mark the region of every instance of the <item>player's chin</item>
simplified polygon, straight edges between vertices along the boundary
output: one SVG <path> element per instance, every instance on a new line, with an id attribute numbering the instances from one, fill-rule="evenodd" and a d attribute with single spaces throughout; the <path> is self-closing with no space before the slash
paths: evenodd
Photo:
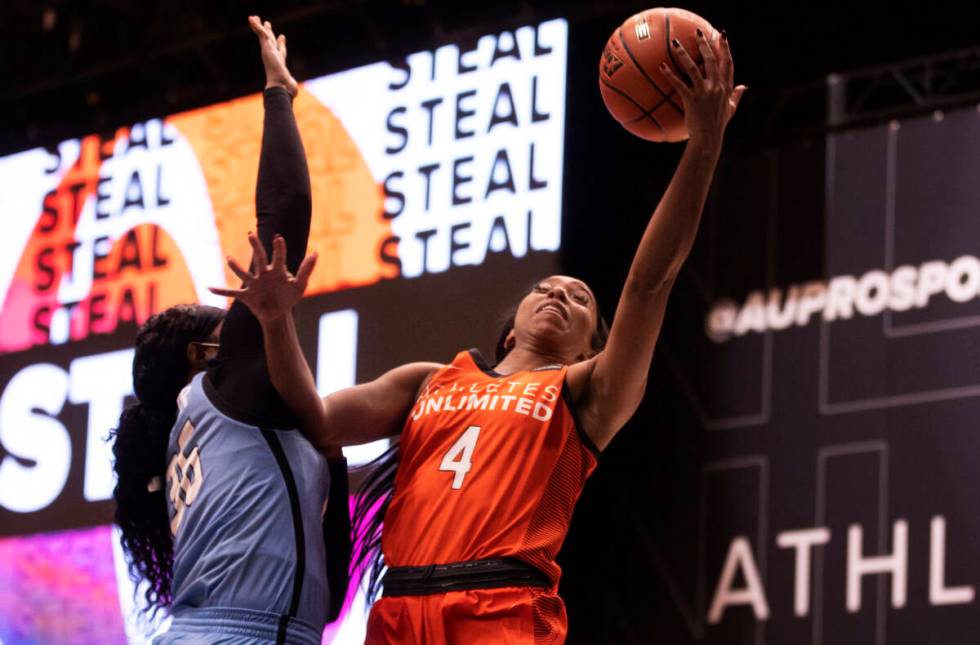
<path id="1" fill-rule="evenodd" d="M 533 318 L 532 325 L 535 333 L 544 337 L 553 338 L 561 338 L 569 332 L 569 323 L 564 318 L 549 312 L 540 312 Z"/>
<path id="2" fill-rule="evenodd" d="M 536 322 L 534 331 L 535 335 L 547 342 L 543 343 L 561 353 L 565 353 L 568 348 L 581 346 L 584 338 L 586 343 L 591 336 L 568 321 L 553 318 Z"/>

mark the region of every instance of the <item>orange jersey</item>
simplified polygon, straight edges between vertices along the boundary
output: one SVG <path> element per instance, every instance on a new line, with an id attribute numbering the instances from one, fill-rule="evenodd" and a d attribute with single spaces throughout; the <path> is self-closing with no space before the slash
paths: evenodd
<path id="1" fill-rule="evenodd" d="M 554 560 L 568 530 L 573 508 L 590 473 L 596 467 L 598 450 L 576 425 L 568 402 L 565 366 L 553 366 L 502 376 L 492 371 L 476 350 L 460 352 L 451 364 L 437 371 L 416 402 L 401 435 L 401 456 L 392 500 L 386 515 L 382 545 L 387 566 L 420 566 L 499 557 L 515 557 L 541 570 L 557 585 L 560 569 Z"/>

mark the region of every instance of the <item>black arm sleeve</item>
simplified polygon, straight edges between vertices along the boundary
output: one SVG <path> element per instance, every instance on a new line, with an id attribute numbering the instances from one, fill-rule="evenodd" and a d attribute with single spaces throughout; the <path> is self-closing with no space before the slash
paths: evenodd
<path id="1" fill-rule="evenodd" d="M 328 500 L 322 526 L 322 532 L 327 551 L 327 577 L 330 593 L 328 622 L 334 622 L 339 616 L 346 598 L 350 580 L 349 569 L 351 560 L 352 544 L 347 463 L 345 458 L 327 460 L 330 473 L 330 487 Z"/>
<path id="2" fill-rule="evenodd" d="M 294 273 L 305 255 L 308 242 L 312 204 L 309 173 L 300 134 L 293 114 L 290 95 L 282 88 L 269 88 L 263 93 L 264 121 L 256 194 L 257 235 L 271 257 L 273 237 L 277 234 L 283 235 L 287 245 L 287 267 Z M 262 330 L 259 322 L 245 305 L 235 300 L 226 316 L 220 335 L 220 347 L 217 359 L 209 369 L 205 385 L 214 404 L 231 417 L 255 425 L 278 427 L 295 427 L 297 422 L 271 383 L 265 358 Z"/>

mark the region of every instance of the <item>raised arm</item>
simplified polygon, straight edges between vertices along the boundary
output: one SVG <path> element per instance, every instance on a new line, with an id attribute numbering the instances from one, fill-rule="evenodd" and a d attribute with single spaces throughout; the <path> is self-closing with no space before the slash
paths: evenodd
<path id="1" fill-rule="evenodd" d="M 285 265 L 296 272 L 307 247 L 312 207 L 310 182 L 305 153 L 292 109 L 292 101 L 299 88 L 286 67 L 286 37 L 275 35 L 270 24 L 252 15 L 248 23 L 257 37 L 266 78 L 263 95 L 264 119 L 255 199 L 257 236 L 266 250 L 271 248 L 274 235 L 283 235 L 288 242 L 291 253 Z M 259 424 L 289 425 L 292 417 L 270 381 L 264 358 L 261 324 L 244 304 L 235 301 L 231 307 L 222 326 L 218 359 L 208 373 L 208 381 L 227 411 L 234 417 L 247 422 Z"/>
<path id="2" fill-rule="evenodd" d="M 263 95 L 264 117 L 255 200 L 257 233 L 265 249 L 271 250 L 274 235 L 284 235 L 292 253 L 286 263 L 291 272 L 297 270 L 307 246 L 312 208 L 309 172 L 301 139 L 292 109 L 292 100 L 298 92 L 298 86 L 286 67 L 286 43 L 284 35 L 275 36 L 269 23 L 263 22 L 256 16 L 251 16 L 248 23 L 258 39 L 266 80 Z M 262 356 L 262 334 L 259 322 L 243 304 L 237 302 L 232 305 L 222 331 L 220 358 Z"/>
<path id="3" fill-rule="evenodd" d="M 661 67 L 683 100 L 686 122 L 690 137 L 678 166 L 641 239 L 622 292 L 605 349 L 592 359 L 572 366 L 569 371 L 569 382 L 583 428 L 600 449 L 604 448 L 633 414 L 644 396 L 650 364 L 663 321 L 669 294 L 694 242 L 708 191 L 720 153 L 724 131 L 744 91 L 744 86 L 733 87 L 733 64 L 726 37 L 719 38 L 719 56 L 699 31 L 698 46 L 705 61 L 703 74 L 678 41 L 673 41 L 674 50 L 691 83 L 681 80 L 666 66 Z"/>
<path id="4" fill-rule="evenodd" d="M 244 281 L 241 289 L 210 289 L 214 293 L 234 297 L 251 311 L 261 323 L 270 378 L 289 408 L 299 421 L 304 434 L 316 448 L 365 443 L 399 433 L 422 385 L 440 365 L 433 363 L 412 363 L 393 369 L 373 381 L 339 391 L 322 400 L 317 392 L 314 379 L 300 347 L 291 311 L 294 304 L 301 298 L 316 260 L 316 254 L 305 258 L 294 276 L 285 266 L 286 244 L 282 236 L 273 239 L 273 256 L 270 263 L 261 244 L 254 235 L 249 235 L 254 255 L 252 272 L 245 271 L 234 259 L 229 259 L 229 267 Z"/>

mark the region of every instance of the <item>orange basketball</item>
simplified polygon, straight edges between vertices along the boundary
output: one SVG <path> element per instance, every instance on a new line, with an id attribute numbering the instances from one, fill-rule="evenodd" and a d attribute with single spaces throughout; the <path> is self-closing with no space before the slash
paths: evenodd
<path id="1" fill-rule="evenodd" d="M 700 28 L 717 53 L 718 33 L 706 20 L 691 12 L 675 8 L 654 8 L 636 14 L 627 19 L 608 39 L 599 63 L 599 86 L 605 105 L 613 117 L 630 132 L 646 140 L 661 142 L 681 141 L 688 137 L 682 101 L 660 68 L 661 61 L 667 63 L 679 78 L 686 79 L 687 75 L 680 65 L 670 41 L 676 38 L 699 65 L 703 62 L 697 43 L 696 31 Z"/>

